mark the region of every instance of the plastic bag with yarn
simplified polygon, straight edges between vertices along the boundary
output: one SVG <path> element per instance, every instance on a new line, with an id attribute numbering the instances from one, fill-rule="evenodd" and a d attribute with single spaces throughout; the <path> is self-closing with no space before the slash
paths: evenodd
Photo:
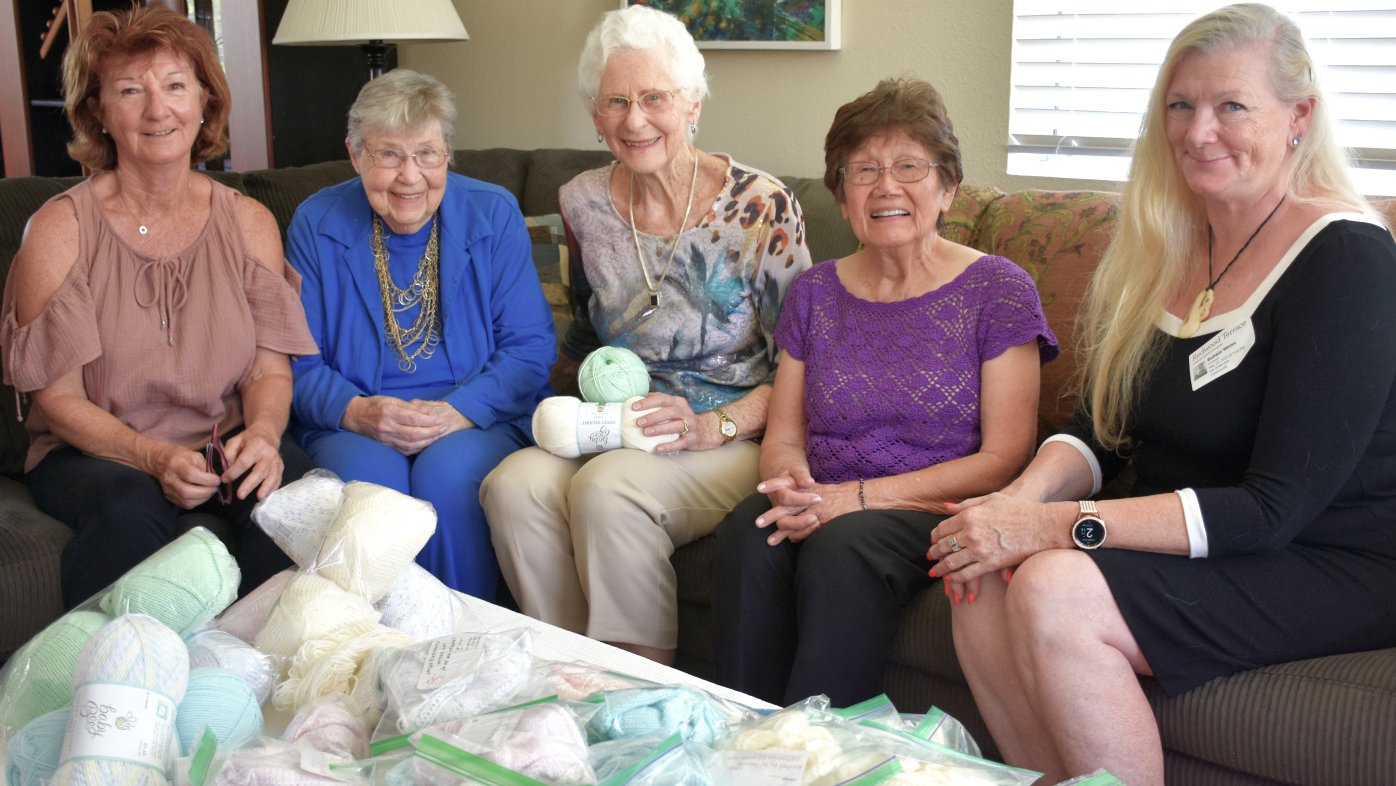
<path id="1" fill-rule="evenodd" d="M 723 783 L 721 757 L 707 746 L 684 741 L 680 735 L 676 734 L 657 742 L 652 738 L 636 738 L 603 742 L 592 745 L 590 749 L 591 761 L 600 786 L 712 786 L 716 783 Z"/>
<path id="2" fill-rule="evenodd" d="M 430 726 L 411 736 L 414 746 L 419 748 L 422 738 L 429 736 L 445 742 L 457 749 L 477 755 L 511 771 L 553 786 L 596 783 L 596 775 L 590 764 L 587 741 L 578 718 L 565 706 L 554 701 L 544 701 L 495 711 L 458 720 Z"/>

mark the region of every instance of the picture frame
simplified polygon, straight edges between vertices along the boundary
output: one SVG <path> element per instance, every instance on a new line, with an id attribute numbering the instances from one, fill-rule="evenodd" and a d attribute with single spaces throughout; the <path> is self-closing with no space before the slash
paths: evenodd
<path id="1" fill-rule="evenodd" d="M 841 0 L 620 0 L 622 8 L 632 5 L 644 5 L 673 14 L 685 23 L 700 49 L 803 50 L 827 51 L 840 49 Z"/>

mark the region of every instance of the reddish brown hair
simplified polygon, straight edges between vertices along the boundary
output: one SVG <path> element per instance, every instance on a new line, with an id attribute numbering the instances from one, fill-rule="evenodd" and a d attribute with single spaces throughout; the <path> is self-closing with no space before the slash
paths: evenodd
<path id="1" fill-rule="evenodd" d="M 961 157 L 952 124 L 942 99 L 934 87 L 923 80 L 906 78 L 892 79 L 881 80 L 874 89 L 839 108 L 827 134 L 824 147 L 826 167 L 823 182 L 841 203 L 844 197 L 840 168 L 847 164 L 849 155 L 873 135 L 901 130 L 922 145 L 939 165 L 934 171 L 945 187 L 956 188 L 963 180 Z"/>
<path id="2" fill-rule="evenodd" d="M 163 49 L 185 58 L 190 62 L 204 94 L 203 122 L 191 152 L 191 163 L 198 164 L 227 150 L 226 124 L 230 110 L 230 93 L 214 43 L 206 31 L 185 17 L 162 6 L 134 6 L 128 11 L 95 13 L 78 39 L 71 43 L 64 57 L 62 70 L 66 112 L 74 137 L 67 147 L 70 157 L 87 168 L 95 170 L 113 169 L 116 163 L 117 151 L 112 139 L 104 133 L 95 108 L 99 101 L 102 70 L 112 59 L 142 55 Z"/>

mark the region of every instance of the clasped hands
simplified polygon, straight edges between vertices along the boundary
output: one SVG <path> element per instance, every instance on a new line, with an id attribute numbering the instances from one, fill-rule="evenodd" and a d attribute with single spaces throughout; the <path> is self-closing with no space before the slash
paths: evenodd
<path id="1" fill-rule="evenodd" d="M 415 455 L 450 433 L 473 427 L 473 423 L 446 401 L 413 399 L 405 400 L 390 396 L 377 395 L 357 397 L 351 400 L 342 419 L 343 428 L 381 442 L 406 456 Z"/>
<path id="2" fill-rule="evenodd" d="M 768 545 L 774 546 L 784 541 L 799 542 L 813 534 L 823 524 L 834 518 L 860 509 L 856 481 L 823 485 L 815 481 L 805 468 L 797 468 L 763 481 L 757 485 L 757 492 L 766 494 L 773 507 L 756 519 L 755 525 L 762 528 L 773 527 L 774 531 L 767 538 Z"/>

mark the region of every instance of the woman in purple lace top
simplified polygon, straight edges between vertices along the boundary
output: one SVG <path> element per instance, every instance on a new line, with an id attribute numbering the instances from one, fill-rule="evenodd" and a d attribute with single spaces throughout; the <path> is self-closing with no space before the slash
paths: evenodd
<path id="1" fill-rule="evenodd" d="M 825 143 L 826 181 L 863 246 L 851 256 L 815 266 L 792 285 L 775 336 L 781 352 L 761 456 L 762 484 L 719 525 L 713 601 L 718 679 L 729 686 L 782 705 L 822 692 L 841 706 L 879 693 L 884 664 L 906 601 L 931 583 L 925 546 L 947 503 L 988 492 L 1011 479 L 1026 462 L 1034 445 L 1040 366 L 1058 353 L 1031 277 L 1011 262 L 947 240 L 938 234 L 963 176 L 957 142 L 939 94 L 925 81 L 887 80 L 837 112 Z"/>

